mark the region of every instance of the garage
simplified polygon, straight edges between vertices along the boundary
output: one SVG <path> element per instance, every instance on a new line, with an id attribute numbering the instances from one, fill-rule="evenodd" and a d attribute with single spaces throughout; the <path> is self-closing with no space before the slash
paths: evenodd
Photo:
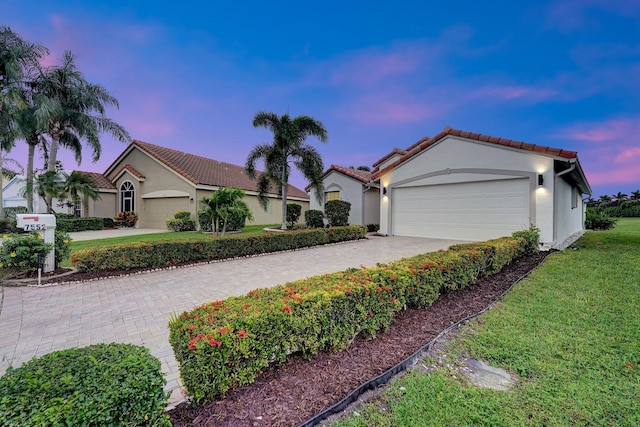
<path id="1" fill-rule="evenodd" d="M 166 228 L 166 220 L 174 218 L 175 212 L 184 211 L 191 211 L 189 193 L 171 190 L 148 193 L 142 196 L 144 213 L 143 219 L 138 227 L 163 229 Z"/>
<path id="2" fill-rule="evenodd" d="M 481 241 L 507 235 L 514 231 L 527 228 L 530 223 L 529 197 L 530 191 L 528 178 L 515 178 L 497 180 L 394 188 L 391 194 L 391 223 L 392 235 Z"/>

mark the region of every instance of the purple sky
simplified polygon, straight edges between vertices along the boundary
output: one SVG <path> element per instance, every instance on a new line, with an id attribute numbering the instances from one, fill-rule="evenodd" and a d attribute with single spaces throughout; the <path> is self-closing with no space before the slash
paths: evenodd
<path id="1" fill-rule="evenodd" d="M 47 2 L 24 0 L 3 3 L 0 21 L 29 41 L 39 42 L 52 50 L 46 64 L 59 64 L 64 50 L 71 50 L 88 81 L 103 85 L 120 101 L 120 110 L 110 110 L 109 115 L 127 128 L 133 138 L 242 166 L 253 145 L 272 140 L 268 130 L 252 128 L 253 115 L 259 110 L 311 116 L 323 122 L 330 133 L 327 145 L 310 138 L 322 155 L 326 165 L 369 166 L 395 147 L 406 148 L 425 135 L 433 136 L 448 127 L 577 151 L 595 196 L 640 190 L 640 0 L 499 1 L 495 2 L 461 1 L 435 5 L 419 1 L 283 2 L 232 2 L 68 1 Z M 105 136 L 102 157 L 93 164 L 88 150 L 80 167 L 66 151 L 59 156 L 66 168 L 103 172 L 126 146 Z M 26 151 L 21 143 L 7 157 L 26 165 Z M 291 182 L 302 189 L 307 183 L 297 174 Z"/>

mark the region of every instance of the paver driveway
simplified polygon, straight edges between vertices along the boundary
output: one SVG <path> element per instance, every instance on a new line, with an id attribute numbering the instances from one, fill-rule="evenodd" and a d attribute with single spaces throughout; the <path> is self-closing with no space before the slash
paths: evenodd
<path id="1" fill-rule="evenodd" d="M 122 342 L 145 346 L 160 360 L 167 379 L 166 389 L 172 391 L 172 404 L 182 399 L 178 367 L 168 340 L 168 321 L 171 313 L 184 311 L 206 302 L 244 294 L 257 287 L 267 287 L 311 276 L 343 270 L 350 267 L 372 266 L 379 262 L 388 262 L 421 253 L 447 248 L 458 241 L 397 237 L 374 237 L 365 240 L 268 255 L 81 283 L 40 287 L 4 287 L 0 316 L 0 375 L 4 374 L 10 363 L 15 367 L 32 358 L 56 350 L 98 343 Z"/>

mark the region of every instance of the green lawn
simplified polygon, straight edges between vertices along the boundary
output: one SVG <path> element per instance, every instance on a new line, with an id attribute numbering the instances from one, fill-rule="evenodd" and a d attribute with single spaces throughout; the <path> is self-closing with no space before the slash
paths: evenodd
<path id="1" fill-rule="evenodd" d="M 118 237 L 81 241 L 72 241 L 70 245 L 72 251 L 98 246 L 126 243 L 139 242 L 145 242 L 167 240 L 175 240 L 179 239 L 184 240 L 200 240 L 204 238 L 212 238 L 212 233 L 190 232 L 170 232 L 168 233 L 158 233 Z M 266 227 L 280 227 L 280 225 L 252 225 L 244 227 L 242 233 L 237 233 L 225 234 L 224 238 L 233 238 L 239 236 L 258 235 L 264 233 L 263 229 Z M 67 267 L 71 266 L 70 259 L 62 262 L 62 267 Z"/>
<path id="2" fill-rule="evenodd" d="M 527 279 L 515 287 L 498 306 L 463 328 L 461 335 L 448 344 L 449 356 L 454 363 L 463 355 L 484 360 L 518 375 L 520 380 L 512 393 L 482 390 L 461 382 L 451 369 L 443 368 L 427 374 L 413 371 L 393 383 L 377 404 L 368 404 L 348 419 L 338 422 L 335 426 L 464 426 L 471 425 L 506 426 L 640 426 L 640 218 L 620 219 L 614 230 L 587 233 L 576 244 L 577 250 L 568 250 L 553 255 Z"/>

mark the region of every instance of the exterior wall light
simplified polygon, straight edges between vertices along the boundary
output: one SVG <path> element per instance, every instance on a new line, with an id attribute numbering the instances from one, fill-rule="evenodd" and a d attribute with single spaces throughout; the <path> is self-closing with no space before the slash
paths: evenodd
<path id="1" fill-rule="evenodd" d="M 544 181 L 543 176 L 542 174 L 538 174 L 538 185 L 541 186 L 542 186 Z"/>
<path id="2" fill-rule="evenodd" d="M 383 187 L 383 196 L 386 196 L 387 194 L 387 187 Z"/>

